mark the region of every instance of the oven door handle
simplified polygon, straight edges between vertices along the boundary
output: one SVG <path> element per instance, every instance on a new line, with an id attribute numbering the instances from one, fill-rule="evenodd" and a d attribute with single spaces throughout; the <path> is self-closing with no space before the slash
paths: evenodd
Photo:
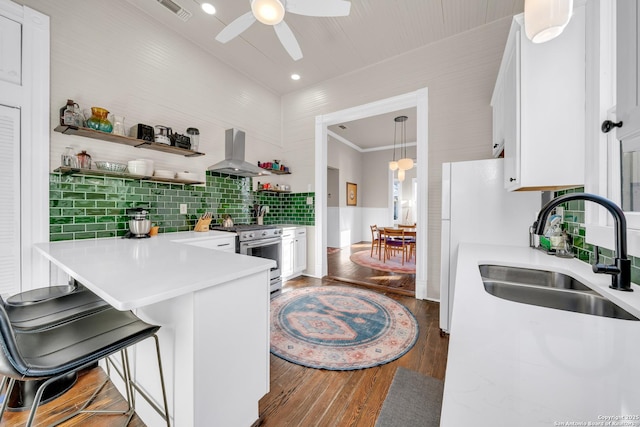
<path id="1" fill-rule="evenodd" d="M 241 243 L 241 247 L 250 249 L 251 248 L 261 247 L 269 245 L 276 243 L 281 243 L 282 239 L 280 238 L 275 238 L 271 239 L 263 239 L 253 242 L 245 242 Z"/>

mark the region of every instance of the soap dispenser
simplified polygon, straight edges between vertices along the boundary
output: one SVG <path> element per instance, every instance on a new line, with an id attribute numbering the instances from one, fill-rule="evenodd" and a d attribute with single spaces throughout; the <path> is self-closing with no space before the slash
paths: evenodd
<path id="1" fill-rule="evenodd" d="M 563 235 L 561 227 L 559 223 L 555 223 L 552 227 L 550 235 L 551 251 L 555 250 L 556 252 L 561 249 L 565 247 Z"/>

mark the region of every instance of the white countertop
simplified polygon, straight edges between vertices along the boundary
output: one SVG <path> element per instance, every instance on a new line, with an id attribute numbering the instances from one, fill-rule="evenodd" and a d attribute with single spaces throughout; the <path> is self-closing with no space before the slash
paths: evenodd
<path id="1" fill-rule="evenodd" d="M 459 247 L 457 274 L 441 422 L 443 427 L 479 426 L 552 426 L 569 421 L 593 425 L 607 425 L 604 417 L 627 416 L 632 418 L 615 420 L 631 424 L 607 424 L 640 426 L 640 321 L 620 320 L 517 303 L 495 297 L 485 291 L 478 268 L 478 264 L 494 264 L 553 270 L 573 276 L 636 316 L 640 318 L 640 287 L 632 283 L 634 292 L 621 292 L 610 289 L 610 276 L 592 273 L 590 265 L 575 259 L 562 259 L 528 248 L 470 244 L 463 244 Z"/>
<path id="2" fill-rule="evenodd" d="M 39 243 L 34 246 L 47 258 L 117 309 L 128 310 L 163 301 L 275 267 L 275 261 L 198 247 L 186 244 L 190 241 L 229 236 L 227 231 L 165 233 L 145 239 L 110 238 Z"/>

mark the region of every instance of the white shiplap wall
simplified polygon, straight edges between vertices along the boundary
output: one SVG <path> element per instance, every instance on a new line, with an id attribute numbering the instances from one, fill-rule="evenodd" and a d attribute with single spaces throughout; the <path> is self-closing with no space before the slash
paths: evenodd
<path id="1" fill-rule="evenodd" d="M 59 166 L 60 155 L 66 145 L 71 145 L 78 150 L 85 149 L 97 160 L 125 161 L 137 158 L 154 159 L 156 169 L 188 170 L 204 175 L 205 167 L 224 159 L 224 130 L 233 126 L 247 132 L 246 159 L 251 162 L 265 161 L 281 157 L 281 101 L 279 96 L 214 58 L 195 45 L 178 36 L 169 28 L 163 27 L 125 1 L 65 0 L 52 2 L 45 0 L 22 0 L 24 4 L 51 16 L 51 130 L 57 125 L 59 110 L 68 98 L 78 102 L 83 109 L 93 106 L 101 106 L 116 114 L 124 115 L 126 127 L 139 123 L 168 126 L 183 134 L 187 127 L 196 127 L 201 131 L 200 149 L 206 156 L 190 158 L 51 132 L 51 170 Z M 175 25 L 186 25 L 176 17 Z"/>
<path id="2" fill-rule="evenodd" d="M 323 115 L 427 87 L 429 91 L 429 192 L 428 290 L 429 298 L 439 298 L 441 182 L 441 162 L 491 158 L 491 109 L 489 104 L 511 19 L 507 18 L 495 22 L 363 69 L 284 96 L 283 101 L 283 138 L 286 152 L 284 156 L 295 159 L 293 167 L 304 175 L 296 177 L 297 182 L 313 185 L 315 164 L 314 149 L 314 127 L 316 115 Z"/>

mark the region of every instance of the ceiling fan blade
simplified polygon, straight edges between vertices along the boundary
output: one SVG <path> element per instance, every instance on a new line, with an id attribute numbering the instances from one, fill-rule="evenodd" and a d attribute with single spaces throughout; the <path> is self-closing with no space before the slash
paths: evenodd
<path id="1" fill-rule="evenodd" d="M 274 26 L 275 31 L 278 37 L 282 44 L 294 61 L 297 61 L 303 57 L 301 49 L 297 41 L 295 36 L 289 26 L 284 22 L 286 21 L 281 21 L 280 23 Z"/>
<path id="2" fill-rule="evenodd" d="M 243 32 L 253 24 L 257 20 L 251 11 L 239 17 L 226 26 L 216 37 L 216 40 L 222 43 L 226 43 L 236 37 Z"/>
<path id="3" fill-rule="evenodd" d="M 351 1 L 337 0 L 287 0 L 285 8 L 287 12 L 308 16 L 327 17 L 348 16 L 350 12 Z"/>

